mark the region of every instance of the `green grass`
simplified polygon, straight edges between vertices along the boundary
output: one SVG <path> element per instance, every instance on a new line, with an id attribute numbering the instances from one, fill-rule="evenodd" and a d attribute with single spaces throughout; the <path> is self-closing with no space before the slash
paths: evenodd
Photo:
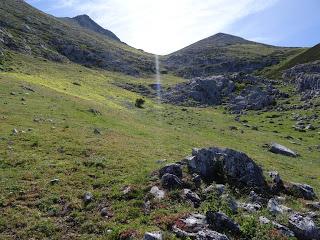
<path id="1" fill-rule="evenodd" d="M 250 130 L 234 120 L 234 116 L 224 113 L 223 108 L 187 108 L 187 112 L 181 107 L 163 104 L 159 106 L 153 101 L 147 98 L 144 109 L 134 108 L 135 99 L 142 96 L 117 87 L 112 83 L 120 81 L 147 84 L 155 82 L 152 78 L 133 78 L 116 73 L 89 69 L 73 64 L 61 64 L 49 62 L 42 59 L 12 54 L 11 59 L 12 72 L 0 72 L 0 193 L 0 239 L 18 238 L 23 239 L 113 239 L 126 230 L 136 230 L 140 238 L 146 230 L 155 230 L 166 224 L 168 216 L 194 211 L 190 206 L 179 201 L 173 202 L 165 201 L 149 215 L 143 215 L 143 202 L 151 178 L 150 174 L 161 166 L 155 161 L 166 158 L 168 162 L 175 162 L 190 154 L 192 148 L 213 146 L 228 147 L 245 152 L 266 170 L 278 170 L 285 180 L 309 183 L 320 193 L 320 165 L 319 152 L 308 147 L 319 143 L 320 135 L 316 132 L 301 133 L 293 131 L 291 127 L 294 122 L 290 117 L 293 112 L 284 112 L 270 124 L 268 116 L 274 113 L 264 113 L 258 116 L 254 111 L 241 119 L 248 120 L 248 124 L 258 126 L 260 131 Z M 301 155 L 298 159 L 271 154 L 262 145 L 275 141 L 290 147 Z M 114 216 L 110 219 L 105 219 L 100 216 L 98 209 L 103 206 L 109 207 Z M 81 198 L 87 190 L 94 194 L 94 201 L 87 206 L 83 205 Z M 135 189 L 132 200 L 123 198 L 122 188 L 129 185 Z M 170 85 L 184 80 L 168 75 L 164 79 L 165 84 Z M 292 144 L 285 138 L 288 134 L 294 137 L 300 145 Z M 87 110 L 91 108 L 99 110 L 102 115 L 95 115 Z M 26 132 L 16 135 L 10 135 L 14 128 Z M 36 92 L 26 91 L 20 86 L 31 86 Z M 94 135 L 94 128 L 101 129 L 101 135 Z M 49 184 L 54 177 L 60 180 L 57 184 Z M 233 131 L 229 130 L 229 126 L 237 126 L 239 130 Z M 107 229 L 113 229 L 113 234 L 107 233 Z M 316 112 L 303 112 L 303 114 L 311 114 Z M 60 216 L 64 209 L 68 211 Z"/>

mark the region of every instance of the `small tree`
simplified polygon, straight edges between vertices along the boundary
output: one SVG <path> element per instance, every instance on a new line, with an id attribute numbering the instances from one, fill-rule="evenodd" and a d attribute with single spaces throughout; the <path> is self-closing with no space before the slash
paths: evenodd
<path id="1" fill-rule="evenodd" d="M 145 103 L 145 100 L 141 98 L 137 98 L 139 99 L 136 99 L 135 106 L 138 108 L 143 108 L 143 104 Z"/>

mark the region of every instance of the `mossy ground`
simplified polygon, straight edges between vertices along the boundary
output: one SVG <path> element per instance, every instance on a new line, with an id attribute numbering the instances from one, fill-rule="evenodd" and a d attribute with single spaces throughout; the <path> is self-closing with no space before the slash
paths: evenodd
<path id="1" fill-rule="evenodd" d="M 0 239 L 115 239 L 125 231 L 136 231 L 139 238 L 147 230 L 155 230 L 166 225 L 171 220 L 193 210 L 189 205 L 178 200 L 174 203 L 165 201 L 148 215 L 143 214 L 143 202 L 152 173 L 161 166 L 156 160 L 165 159 L 169 162 L 176 162 L 190 153 L 193 147 L 218 146 L 232 148 L 245 152 L 263 167 L 264 171 L 277 170 L 285 180 L 308 183 L 320 194 L 320 152 L 315 148 L 308 148 L 319 144 L 320 134 L 316 131 L 303 133 L 292 130 L 294 122 L 291 118 L 292 112 L 273 113 L 269 112 L 259 114 L 252 112 L 240 119 L 248 121 L 249 126 L 258 126 L 258 131 L 244 126 L 234 120 L 235 116 L 225 113 L 223 108 L 186 108 L 163 104 L 159 105 L 151 99 L 147 99 L 143 109 L 134 108 L 135 101 L 140 95 L 116 87 L 113 83 L 119 81 L 146 84 L 155 83 L 153 78 L 133 78 L 120 74 L 85 68 L 75 64 L 59 64 L 46 61 L 43 59 L 11 54 L 11 72 L 0 72 L 0 209 Z M 274 141 L 286 145 L 301 154 L 298 158 L 291 158 L 270 153 L 263 145 Z M 94 201 L 87 206 L 83 205 L 82 198 L 83 194 L 89 191 L 93 193 Z M 123 198 L 122 189 L 126 186 L 132 186 L 135 190 L 131 199 Z M 113 218 L 107 219 L 100 216 L 99 209 L 105 206 L 113 213 Z M 163 80 L 165 84 L 170 85 L 184 80 L 166 74 Z M 251 229 L 250 219 L 240 220 L 243 228 Z M 313 112 L 300 110 L 302 114 L 320 114 L 319 110 Z M 96 115 L 87 110 L 91 108 L 96 109 L 102 114 Z M 50 181 L 56 178 L 60 179 L 58 183 L 51 185 Z M 269 116 L 273 114 L 281 115 L 271 121 Z M 21 86 L 31 87 L 35 92 L 27 91 Z M 291 142 L 285 137 L 292 136 L 297 144 Z M 11 135 L 14 128 L 20 131 L 17 135 Z M 95 127 L 101 131 L 101 136 L 94 133 Z M 230 130 L 228 126 L 236 126 L 239 130 Z M 301 203 L 295 202 L 291 205 L 300 207 Z M 108 233 L 108 228 L 114 231 Z"/>

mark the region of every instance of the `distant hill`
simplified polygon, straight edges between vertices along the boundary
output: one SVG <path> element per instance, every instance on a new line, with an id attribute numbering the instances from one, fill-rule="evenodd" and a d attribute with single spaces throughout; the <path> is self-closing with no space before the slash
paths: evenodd
<path id="1" fill-rule="evenodd" d="M 88 15 L 80 15 L 73 18 L 62 18 L 65 20 L 70 22 L 71 23 L 77 24 L 80 26 L 93 31 L 95 32 L 103 35 L 110 39 L 112 39 L 120 42 L 120 39 L 112 32 L 106 29 L 105 29 L 92 20 Z"/>
<path id="2" fill-rule="evenodd" d="M 241 72 L 250 73 L 278 63 L 297 53 L 298 49 L 296 48 L 290 48 L 278 47 L 252 42 L 236 36 L 222 33 L 219 33 L 208 38 L 204 39 L 178 51 L 164 57 L 163 61 L 166 66 L 177 74 L 186 78 L 208 75 L 224 73 Z"/>
<path id="3" fill-rule="evenodd" d="M 6 50 L 12 50 L 24 53 L 30 55 L 40 56 L 53 61 L 70 61 L 90 67 L 96 67 L 112 71 L 116 71 L 137 76 L 143 74 L 149 74 L 154 72 L 154 59 L 152 55 L 131 47 L 119 41 L 119 38 L 109 31 L 105 30 L 88 17 L 84 16 L 77 17 L 70 22 L 64 19 L 60 19 L 44 13 L 34 8 L 25 2 L 20 0 L 0 0 L 0 54 Z"/>

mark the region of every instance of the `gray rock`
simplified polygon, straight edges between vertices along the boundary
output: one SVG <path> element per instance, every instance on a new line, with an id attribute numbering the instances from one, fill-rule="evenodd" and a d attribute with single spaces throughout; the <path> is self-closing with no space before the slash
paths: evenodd
<path id="1" fill-rule="evenodd" d="M 193 176 L 192 180 L 195 185 L 196 188 L 200 188 L 202 183 L 202 181 L 201 176 L 197 174 L 193 174 Z"/>
<path id="2" fill-rule="evenodd" d="M 180 188 L 182 187 L 182 181 L 175 175 L 168 173 L 167 173 L 163 175 L 161 179 L 162 186 L 167 189 L 171 189 Z"/>
<path id="3" fill-rule="evenodd" d="M 168 174 L 167 173 L 175 175 L 180 178 L 182 177 L 182 170 L 181 165 L 177 164 L 169 164 L 165 166 L 159 170 L 159 175 L 161 178 L 164 174 Z"/>
<path id="4" fill-rule="evenodd" d="M 163 94 L 163 100 L 166 102 L 181 105 L 191 106 L 198 105 L 221 105 L 223 97 L 228 95 L 235 90 L 235 84 L 228 78 L 224 76 L 210 76 L 212 77 L 198 78 L 193 79 L 189 82 L 179 84 L 174 87 L 167 92 Z"/>
<path id="5" fill-rule="evenodd" d="M 95 128 L 94 130 L 94 134 L 99 135 L 101 135 L 101 131 L 99 129 Z"/>
<path id="6" fill-rule="evenodd" d="M 143 239 L 146 240 L 161 240 L 163 239 L 162 234 L 161 232 L 146 232 Z"/>
<path id="7" fill-rule="evenodd" d="M 153 186 L 150 191 L 150 192 L 155 198 L 156 199 L 160 200 L 164 198 L 165 197 L 165 193 L 164 191 L 159 189 L 157 186 Z"/>
<path id="8" fill-rule="evenodd" d="M 268 203 L 267 207 L 269 211 L 273 214 L 282 214 L 291 212 L 293 211 L 289 208 L 285 206 L 279 204 L 277 200 L 273 198 L 269 200 Z"/>
<path id="9" fill-rule="evenodd" d="M 57 178 L 50 180 L 50 184 L 52 185 L 57 184 L 61 181 Z"/>
<path id="10" fill-rule="evenodd" d="M 239 208 L 240 208 L 250 213 L 253 213 L 258 211 L 263 207 L 260 204 L 256 203 L 240 203 L 238 204 Z"/>
<path id="11" fill-rule="evenodd" d="M 200 174 L 202 178 L 210 181 L 225 182 L 241 187 L 248 187 L 256 189 L 259 191 L 263 191 L 267 187 L 263 174 L 262 169 L 250 158 L 246 154 L 230 149 L 226 149 L 213 147 L 206 149 L 194 149 L 192 153 L 193 157 L 189 159 L 188 166 L 190 170 L 194 173 Z"/>
<path id="12" fill-rule="evenodd" d="M 293 237 L 295 236 L 293 232 L 287 227 L 276 222 L 272 221 L 265 217 L 261 216 L 259 218 L 260 224 L 264 225 L 266 224 L 270 224 L 276 229 L 283 235 L 287 237 Z"/>
<path id="13" fill-rule="evenodd" d="M 18 135 L 19 133 L 19 132 L 15 127 L 12 131 L 12 135 Z"/>
<path id="14" fill-rule="evenodd" d="M 83 198 L 83 202 L 86 204 L 88 204 L 93 201 L 93 197 L 92 193 L 88 192 L 84 194 Z"/>
<path id="15" fill-rule="evenodd" d="M 292 157 L 297 157 L 297 153 L 296 153 L 290 149 L 286 147 L 276 143 L 272 143 L 270 147 L 269 151 L 276 154 L 279 154 Z"/>
<path id="16" fill-rule="evenodd" d="M 228 237 L 226 235 L 219 233 L 215 231 L 209 230 L 202 230 L 204 231 L 199 231 L 196 236 L 196 240 L 228 240 Z"/>
<path id="17" fill-rule="evenodd" d="M 183 219 L 178 220 L 177 225 L 176 223 L 173 227 L 173 231 L 178 237 L 185 238 L 189 237 L 194 239 L 199 231 L 207 230 L 208 229 L 208 225 L 206 220 L 206 216 L 199 214 L 192 214 L 187 217 Z"/>
<path id="18" fill-rule="evenodd" d="M 289 184 L 285 186 L 287 193 L 296 197 L 303 198 L 307 200 L 314 200 L 316 197 L 316 195 L 313 189 L 310 185 L 297 183 L 289 183 Z"/>
<path id="19" fill-rule="evenodd" d="M 289 227 L 295 234 L 295 235 L 298 239 L 305 240 L 316 240 L 320 239 L 320 228 L 316 226 L 315 222 L 309 217 L 304 217 L 299 214 L 295 213 L 296 214 L 292 214 L 289 218 Z"/>
<path id="20" fill-rule="evenodd" d="M 261 205 L 262 205 L 262 204 L 264 200 L 260 195 L 253 191 L 251 191 L 249 195 L 249 199 L 251 203 L 257 203 Z"/>
<path id="21" fill-rule="evenodd" d="M 110 213 L 108 209 L 108 208 L 105 207 L 101 209 L 100 213 L 102 217 L 109 217 Z"/>
<path id="22" fill-rule="evenodd" d="M 189 189 L 184 189 L 183 192 L 183 196 L 186 200 L 191 202 L 196 208 L 200 206 L 201 202 L 201 198 L 197 194 L 193 192 Z"/>
<path id="23" fill-rule="evenodd" d="M 211 228 L 216 230 L 219 231 L 225 231 L 230 232 L 234 234 L 239 234 L 240 232 L 240 228 L 239 224 L 236 223 L 225 214 L 221 212 L 216 212 L 208 211 L 206 214 L 207 223 L 209 224 Z"/>
<path id="24" fill-rule="evenodd" d="M 215 193 L 219 196 L 221 196 L 225 191 L 225 185 L 221 184 L 213 184 L 209 186 L 203 190 L 203 193 L 207 194 L 211 193 Z"/>

